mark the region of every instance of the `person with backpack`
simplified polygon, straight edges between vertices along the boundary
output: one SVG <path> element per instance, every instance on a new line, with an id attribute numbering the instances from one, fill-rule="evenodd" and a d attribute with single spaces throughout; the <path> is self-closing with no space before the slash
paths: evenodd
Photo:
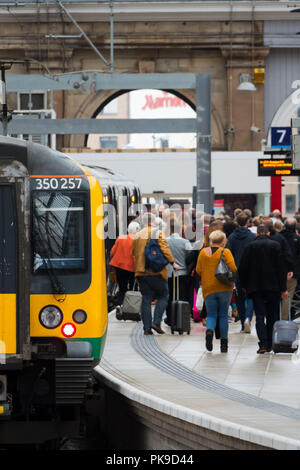
<path id="1" fill-rule="evenodd" d="M 169 294 L 168 287 L 168 268 L 167 266 L 170 262 L 176 272 L 180 267 L 174 262 L 174 258 L 169 247 L 166 239 L 162 231 L 155 227 L 155 216 L 150 213 L 145 213 L 142 218 L 143 229 L 136 234 L 133 240 L 132 248 L 132 252 L 135 259 L 135 277 L 139 284 L 140 290 L 142 294 L 142 303 L 141 312 L 144 331 L 144 335 L 153 335 L 152 329 L 161 334 L 165 334 L 161 327 L 161 320 L 168 303 Z M 153 298 L 157 299 L 154 311 L 154 316 L 152 322 L 152 311 L 151 306 Z"/>

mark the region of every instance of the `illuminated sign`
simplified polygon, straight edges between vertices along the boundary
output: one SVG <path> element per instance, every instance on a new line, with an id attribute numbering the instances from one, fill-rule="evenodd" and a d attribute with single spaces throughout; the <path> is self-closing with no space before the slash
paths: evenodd
<path id="1" fill-rule="evenodd" d="M 184 101 L 176 96 L 171 95 L 167 92 L 164 91 L 162 92 L 163 96 L 158 96 L 153 98 L 153 96 L 151 95 L 145 95 L 145 97 L 146 101 L 141 109 L 144 110 L 148 108 L 151 109 L 161 108 L 176 107 L 186 107 L 187 105 Z"/>
<path id="2" fill-rule="evenodd" d="M 290 158 L 286 158 L 282 159 L 258 159 L 258 176 L 300 176 L 300 170 L 293 170 L 292 159 Z"/>

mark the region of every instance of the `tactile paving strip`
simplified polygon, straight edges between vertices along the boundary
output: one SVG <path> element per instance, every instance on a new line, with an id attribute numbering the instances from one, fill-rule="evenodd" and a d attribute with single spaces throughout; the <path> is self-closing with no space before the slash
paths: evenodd
<path id="1" fill-rule="evenodd" d="M 235 402 L 266 411 L 271 413 L 296 420 L 300 420 L 300 410 L 284 405 L 278 404 L 232 388 L 221 384 L 211 379 L 205 377 L 191 370 L 169 357 L 160 347 L 156 339 L 155 335 L 147 336 L 143 334 L 143 328 L 140 321 L 133 329 L 131 335 L 131 343 L 133 347 L 145 360 L 149 362 L 157 368 L 166 373 L 172 375 L 182 381 L 201 389 L 223 397 Z"/>

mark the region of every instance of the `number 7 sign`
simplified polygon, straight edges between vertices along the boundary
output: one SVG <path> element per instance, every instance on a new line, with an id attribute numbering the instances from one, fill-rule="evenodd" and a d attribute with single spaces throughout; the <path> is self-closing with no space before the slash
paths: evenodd
<path id="1" fill-rule="evenodd" d="M 292 131 L 291 127 L 272 127 L 271 130 L 271 148 L 276 148 L 291 149 L 291 139 Z"/>

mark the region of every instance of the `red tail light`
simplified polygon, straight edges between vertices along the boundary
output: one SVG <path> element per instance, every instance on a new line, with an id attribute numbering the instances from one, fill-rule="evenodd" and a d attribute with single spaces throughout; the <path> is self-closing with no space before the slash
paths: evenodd
<path id="1" fill-rule="evenodd" d="M 70 338 L 74 336 L 76 332 L 76 328 L 74 324 L 72 323 L 65 323 L 62 327 L 61 329 L 62 333 L 65 337 Z"/>

